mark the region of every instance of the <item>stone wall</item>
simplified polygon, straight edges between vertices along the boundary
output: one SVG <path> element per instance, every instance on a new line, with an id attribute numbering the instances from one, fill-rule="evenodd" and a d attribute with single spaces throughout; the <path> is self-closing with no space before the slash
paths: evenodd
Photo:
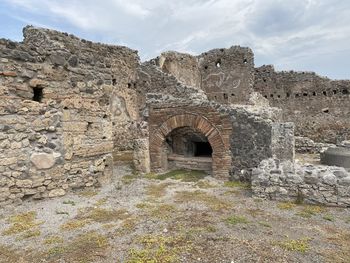
<path id="1" fill-rule="evenodd" d="M 312 72 L 276 72 L 272 66 L 263 66 L 255 69 L 255 82 L 254 89 L 268 99 L 271 106 L 283 109 L 283 117 L 284 121 L 295 123 L 297 136 L 308 137 L 316 142 L 337 143 L 350 137 L 350 109 L 349 105 L 350 101 L 350 81 L 333 81 L 327 78 L 321 77 Z"/>
<path id="2" fill-rule="evenodd" d="M 118 134 L 128 134 L 130 126 L 119 127 L 118 122 L 138 120 L 138 109 L 133 107 L 129 100 L 134 96 L 124 91 L 128 89 L 129 83 L 135 82 L 139 60 L 136 52 L 127 48 L 100 44 L 80 39 L 71 35 L 50 30 L 27 27 L 24 30 L 24 43 L 18 43 L 2 39 L 0 41 L 0 205 L 30 198 L 42 198 L 63 195 L 69 190 L 88 186 L 97 185 L 111 176 L 113 166 L 112 153 Z M 121 129 L 116 132 L 116 127 Z"/>
<path id="3" fill-rule="evenodd" d="M 268 159 L 261 162 L 258 168 L 253 170 L 252 177 L 252 187 L 253 195 L 260 198 L 287 201 L 292 201 L 333 206 L 339 206 L 350 207 L 350 172 L 340 167 L 334 167 L 318 165 L 303 165 L 295 164 L 289 161 L 285 161 L 281 162 L 275 159 Z"/>
<path id="4" fill-rule="evenodd" d="M 176 52 L 166 52 L 161 54 L 161 56 L 154 60 L 155 64 L 164 72 L 172 75 L 180 82 L 188 86 L 203 90 L 209 99 L 224 104 L 251 104 L 250 97 L 253 92 L 254 76 L 254 56 L 251 49 L 238 46 L 234 46 L 227 49 L 214 49 L 197 56 L 193 56 Z"/>
<path id="5" fill-rule="evenodd" d="M 319 143 L 315 142 L 309 138 L 305 137 L 295 136 L 295 151 L 298 153 L 307 153 L 318 154 L 322 152 L 328 148 L 328 147 L 335 146 L 334 144 Z"/>
<path id="6" fill-rule="evenodd" d="M 150 134 L 150 146 L 151 164 L 154 170 L 168 168 L 163 164 L 167 161 L 161 158 L 167 155 L 162 149 L 165 138 L 174 128 L 189 126 L 198 130 L 207 135 L 211 134 L 214 130 L 213 138 L 217 135 L 217 140 L 211 140 L 210 136 L 207 136 L 213 150 L 213 174 L 218 177 L 250 180 L 251 172 L 253 168 L 258 166 L 261 161 L 269 157 L 275 156 L 282 160 L 293 160 L 294 152 L 293 125 L 280 123 L 281 115 L 281 111 L 275 108 L 231 105 L 232 106 L 224 105 L 211 101 L 200 99 L 190 101 L 157 94 L 149 94 L 148 98 L 148 102 L 150 109 L 149 126 Z M 198 124 L 203 118 L 202 125 L 206 125 L 206 119 L 209 123 L 206 128 L 199 127 Z M 215 151 L 219 152 L 219 156 L 215 156 Z M 216 171 L 216 167 L 221 169 Z M 211 141 L 215 141 L 217 145 Z M 219 143 L 222 141 L 223 145 Z"/>

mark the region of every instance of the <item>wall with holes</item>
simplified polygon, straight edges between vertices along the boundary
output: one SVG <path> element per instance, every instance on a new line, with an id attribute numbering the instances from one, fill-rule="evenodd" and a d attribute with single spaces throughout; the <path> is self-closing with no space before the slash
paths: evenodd
<path id="1" fill-rule="evenodd" d="M 71 35 L 50 30 L 28 27 L 24 28 L 24 43 L 18 43 L 2 39 L 0 41 L 0 206 L 12 202 L 20 202 L 26 199 L 38 199 L 63 195 L 69 190 L 97 185 L 111 176 L 113 163 L 112 153 L 116 135 L 129 134 L 131 123 L 138 123 L 138 109 L 134 107 L 134 94 L 130 87 L 135 81 L 139 59 L 136 51 L 123 47 L 104 45 L 80 39 Z M 118 126 L 121 122 L 126 126 Z M 125 143 L 126 148 L 131 147 Z"/>
<path id="2" fill-rule="evenodd" d="M 294 122 L 296 127 L 296 135 L 310 138 L 317 142 L 335 143 L 350 138 L 350 81 L 341 80 L 337 81 L 319 76 L 312 72 L 276 72 L 272 66 L 263 66 L 255 69 L 255 82 L 254 89 L 263 95 L 269 101 L 271 106 L 278 107 L 283 110 L 283 116 L 284 120 Z"/>

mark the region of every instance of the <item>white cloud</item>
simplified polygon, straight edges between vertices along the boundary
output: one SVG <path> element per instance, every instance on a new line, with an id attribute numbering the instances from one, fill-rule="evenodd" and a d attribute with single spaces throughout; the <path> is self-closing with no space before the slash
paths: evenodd
<path id="1" fill-rule="evenodd" d="M 339 58 L 339 51 L 344 55 L 344 60 L 340 65 L 350 65 L 350 51 L 348 47 L 350 43 L 350 2 L 346 0 L 296 0 L 292 1 L 278 0 L 179 0 L 175 1 L 161 0 L 106 0 L 102 1 L 86 0 L 5 0 L 22 13 L 26 14 L 39 23 L 46 24 L 54 24 L 58 30 L 61 23 L 66 23 L 85 32 L 100 36 L 104 39 L 123 41 L 140 50 L 140 54 L 144 58 L 154 57 L 159 52 L 170 49 L 195 53 L 200 53 L 212 48 L 226 47 L 237 44 L 250 46 L 256 54 L 258 64 L 263 63 L 274 63 L 279 69 L 295 67 L 300 70 L 305 66 L 318 69 L 321 67 L 310 62 L 320 60 L 317 56 L 324 56 L 328 60 L 321 63 L 334 63 L 334 72 L 329 73 L 337 77 L 337 64 L 333 61 L 329 61 L 333 54 Z M 20 17 L 19 13 L 12 15 Z M 329 64 L 323 67 L 329 69 Z"/>

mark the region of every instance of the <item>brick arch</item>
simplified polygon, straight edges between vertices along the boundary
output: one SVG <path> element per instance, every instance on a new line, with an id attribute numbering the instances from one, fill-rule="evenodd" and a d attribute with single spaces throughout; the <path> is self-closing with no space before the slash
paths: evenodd
<path id="1" fill-rule="evenodd" d="M 150 150 L 151 168 L 155 171 L 161 171 L 166 169 L 168 167 L 164 167 L 164 151 L 163 153 L 165 139 L 175 129 L 183 127 L 190 127 L 200 132 L 205 135 L 213 150 L 212 157 L 212 172 L 215 177 L 224 178 L 228 178 L 229 174 L 229 169 L 231 166 L 231 158 L 229 148 L 229 144 L 225 142 L 220 130 L 206 118 L 198 114 L 193 114 L 187 113 L 173 116 L 169 118 L 158 126 L 158 129 L 150 135 Z"/>

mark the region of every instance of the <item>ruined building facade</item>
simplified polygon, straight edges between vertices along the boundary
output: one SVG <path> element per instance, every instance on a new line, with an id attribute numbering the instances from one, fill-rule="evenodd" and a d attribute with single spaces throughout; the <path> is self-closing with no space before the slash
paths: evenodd
<path id="1" fill-rule="evenodd" d="M 167 51 L 151 61 L 141 63 L 137 52 L 126 47 L 114 46 L 90 42 L 65 33 L 28 26 L 24 30 L 24 41 L 20 43 L 0 39 L 0 205 L 30 199 L 39 199 L 64 195 L 67 191 L 111 182 L 115 168 L 121 163 L 131 163 L 137 173 L 161 172 L 178 168 L 205 170 L 216 178 L 251 180 L 255 170 L 264 160 L 273 158 L 282 162 L 294 162 L 294 129 L 298 136 L 310 138 L 317 142 L 335 142 L 339 139 L 349 139 L 350 81 L 333 81 L 311 73 L 275 72 L 272 66 L 254 67 L 254 55 L 250 49 L 237 46 L 226 49 L 215 49 L 197 56 Z"/>

